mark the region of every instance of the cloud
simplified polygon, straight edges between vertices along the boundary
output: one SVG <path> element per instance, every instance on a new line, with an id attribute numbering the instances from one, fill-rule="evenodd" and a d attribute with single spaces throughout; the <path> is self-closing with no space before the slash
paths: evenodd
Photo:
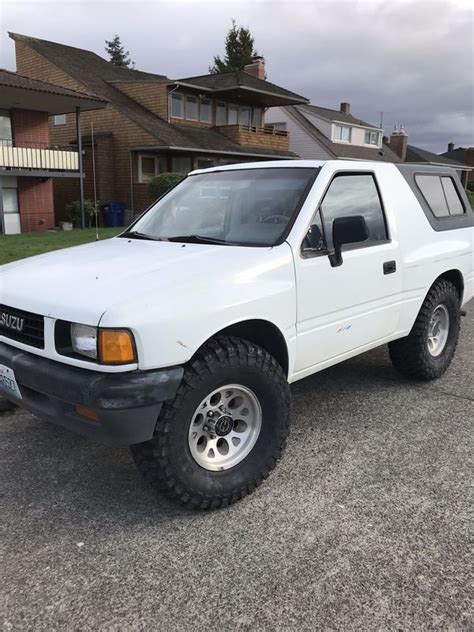
<path id="1" fill-rule="evenodd" d="M 315 104 L 337 108 L 341 101 L 351 101 L 353 114 L 378 125 L 382 111 L 385 129 L 389 134 L 394 124 L 404 124 L 409 134 L 409 142 L 436 152 L 444 151 L 449 140 L 461 145 L 474 145 L 473 104 L 473 29 L 472 12 L 468 0 L 394 0 L 390 3 L 379 1 L 334 0 L 330 2 L 291 0 L 207 1 L 139 2 L 110 0 L 96 1 L 45 1 L 27 2 L 8 0 L 1 5 L 0 23 L 7 29 L 92 50 L 103 55 L 104 40 L 118 33 L 138 68 L 174 77 L 205 73 L 215 54 L 222 54 L 224 39 L 232 18 L 251 28 L 258 51 L 266 57 L 269 80 L 307 96 Z M 2 66 L 14 68 L 14 45 L 3 32 L 0 47 Z"/>

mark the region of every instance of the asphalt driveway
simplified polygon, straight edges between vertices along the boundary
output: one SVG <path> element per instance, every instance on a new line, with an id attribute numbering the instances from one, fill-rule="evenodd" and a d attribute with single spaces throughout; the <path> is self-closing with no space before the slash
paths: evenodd
<path id="1" fill-rule="evenodd" d="M 474 307 L 471 303 L 454 364 L 446 376 L 432 384 L 413 384 L 396 376 L 384 348 L 359 357 L 294 385 L 293 429 L 286 455 L 270 479 L 252 496 L 233 507 L 213 513 L 189 513 L 154 495 L 136 472 L 127 451 L 99 446 L 21 412 L 0 415 L 0 620 L 4 630 L 296 630 L 465 629 L 470 626 L 468 485 L 471 473 L 472 425 L 474 418 Z"/>

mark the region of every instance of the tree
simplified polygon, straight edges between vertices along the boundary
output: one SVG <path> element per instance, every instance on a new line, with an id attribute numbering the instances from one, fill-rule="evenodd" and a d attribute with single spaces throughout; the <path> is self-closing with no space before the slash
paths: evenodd
<path id="1" fill-rule="evenodd" d="M 105 49 L 109 56 L 109 60 L 112 64 L 120 67 L 133 68 L 135 64 L 130 58 L 129 51 L 125 51 L 124 47 L 122 44 L 119 36 L 115 35 L 113 39 L 110 41 L 105 40 L 106 45 Z"/>
<path id="2" fill-rule="evenodd" d="M 237 26 L 236 22 L 233 18 L 231 28 L 228 32 L 225 42 L 225 55 L 223 60 L 218 56 L 214 56 L 214 65 L 209 68 L 209 72 L 213 74 L 231 71 L 243 70 L 246 65 L 252 63 L 254 56 L 259 55 L 254 48 L 254 39 L 251 34 L 249 29 L 241 26 Z"/>

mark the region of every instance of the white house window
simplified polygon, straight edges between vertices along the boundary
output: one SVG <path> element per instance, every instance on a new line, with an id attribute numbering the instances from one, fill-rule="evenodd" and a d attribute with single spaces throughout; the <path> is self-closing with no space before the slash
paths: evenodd
<path id="1" fill-rule="evenodd" d="M 239 124 L 249 126 L 251 123 L 251 108 L 249 107 L 241 107 L 239 110 Z"/>
<path id="2" fill-rule="evenodd" d="M 189 120 L 195 120 L 195 121 L 199 120 L 199 116 L 198 109 L 199 111 L 198 102 L 198 97 L 188 95 L 186 98 L 186 119 Z"/>
<path id="3" fill-rule="evenodd" d="M 236 125 L 238 122 L 238 113 L 239 109 L 238 106 L 234 105 L 229 105 L 228 114 L 228 124 L 231 125 Z"/>
<path id="4" fill-rule="evenodd" d="M 181 156 L 176 156 L 172 158 L 172 172 L 177 173 L 188 173 L 192 168 L 191 161 L 191 157 Z"/>
<path id="5" fill-rule="evenodd" d="M 202 157 L 198 157 L 197 160 L 197 169 L 201 169 L 210 168 L 214 166 L 215 166 L 216 162 L 213 158 Z"/>
<path id="6" fill-rule="evenodd" d="M 141 183 L 148 183 L 154 177 L 159 174 L 159 159 L 157 156 L 145 155 L 138 155 L 138 181 Z"/>
<path id="7" fill-rule="evenodd" d="M 347 126 L 337 125 L 335 125 L 335 140 L 338 141 L 346 142 L 350 142 L 351 138 L 351 128 Z"/>
<path id="8" fill-rule="evenodd" d="M 287 123 L 285 122 L 276 122 L 272 123 L 269 123 L 264 126 L 275 130 L 278 131 L 286 132 L 287 130 Z"/>
<path id="9" fill-rule="evenodd" d="M 379 132 L 373 131 L 369 131 L 369 130 L 365 132 L 365 144 L 368 144 L 378 146 L 379 142 Z"/>
<path id="10" fill-rule="evenodd" d="M 203 122 L 207 122 L 212 123 L 212 103 L 211 99 L 205 98 L 201 98 L 200 105 L 200 120 Z"/>
<path id="11" fill-rule="evenodd" d="M 12 141 L 12 130 L 10 114 L 9 110 L 0 110 L 0 141 Z"/>
<path id="12" fill-rule="evenodd" d="M 66 124 L 67 121 L 66 114 L 61 114 L 57 115 L 54 115 L 53 120 L 54 125 L 62 125 Z"/>
<path id="13" fill-rule="evenodd" d="M 262 122 L 263 118 L 262 113 L 262 109 L 258 107 L 254 107 L 253 110 L 252 124 L 256 127 L 262 127 Z"/>
<path id="14" fill-rule="evenodd" d="M 226 103 L 222 102 L 218 102 L 216 106 L 216 125 L 226 125 L 227 123 L 227 107 Z"/>
<path id="15" fill-rule="evenodd" d="M 184 118 L 184 110 L 183 95 L 176 93 L 171 93 L 171 116 L 175 118 Z"/>

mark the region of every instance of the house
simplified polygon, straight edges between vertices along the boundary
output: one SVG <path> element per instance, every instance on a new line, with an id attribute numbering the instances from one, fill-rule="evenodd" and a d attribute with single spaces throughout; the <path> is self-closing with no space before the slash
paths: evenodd
<path id="1" fill-rule="evenodd" d="M 307 104 L 283 106 L 270 108 L 266 114 L 266 123 L 278 131 L 289 133 L 289 146 L 290 150 L 306 159 L 349 159 L 372 160 L 395 162 L 401 162 L 400 157 L 383 143 L 383 131 L 371 124 L 363 121 L 351 114 L 351 107 L 349 103 L 345 102 L 340 104 L 340 110 L 335 110 Z"/>
<path id="2" fill-rule="evenodd" d="M 408 144 L 408 136 L 403 127 L 398 128 L 396 127 L 390 138 L 389 145 L 397 155 L 406 162 L 412 163 L 425 164 L 447 167 L 456 169 L 463 186 L 466 187 L 468 182 L 469 176 L 472 172 L 474 168 L 442 155 L 440 156 L 424 149 Z"/>
<path id="3" fill-rule="evenodd" d="M 441 153 L 440 156 L 442 158 L 447 158 L 458 162 L 471 167 L 474 167 L 474 147 L 466 147 L 468 148 L 461 147 L 455 148 L 454 143 L 449 143 L 447 152 Z M 467 183 L 474 181 L 474 169 L 469 172 L 467 179 Z"/>
<path id="4" fill-rule="evenodd" d="M 79 190 L 82 174 L 79 148 L 71 145 L 61 146 L 50 141 L 49 117 L 62 122 L 67 116 L 76 127 L 80 126 L 80 113 L 98 110 L 106 106 L 106 101 L 85 93 L 37 80 L 1 69 L 0 74 L 0 234 L 13 234 L 26 231 L 41 231 L 49 229 L 55 225 L 53 192 L 53 181 L 73 181 Z"/>
<path id="5" fill-rule="evenodd" d="M 76 90 L 86 90 L 109 102 L 102 112 L 85 114 L 82 127 L 85 151 L 86 197 L 92 197 L 93 182 L 100 201 L 119 199 L 136 212 L 145 209 L 151 202 L 146 190 L 148 181 L 160 172 L 187 172 L 195 168 L 246 161 L 289 158 L 297 156 L 290 149 L 288 132 L 265 127 L 265 109 L 272 106 L 283 106 L 307 103 L 306 98 L 265 80 L 265 66 L 262 58 L 256 58 L 244 71 L 170 79 L 165 76 L 115 66 L 93 52 L 10 32 L 15 43 L 17 71 L 35 78 L 52 82 Z M 51 135 L 55 142 L 65 144 L 78 142 L 73 116 L 66 116 L 65 120 L 51 122 Z M 56 210 L 59 218 L 67 200 L 77 198 L 77 187 L 62 185 L 57 187 Z"/>

